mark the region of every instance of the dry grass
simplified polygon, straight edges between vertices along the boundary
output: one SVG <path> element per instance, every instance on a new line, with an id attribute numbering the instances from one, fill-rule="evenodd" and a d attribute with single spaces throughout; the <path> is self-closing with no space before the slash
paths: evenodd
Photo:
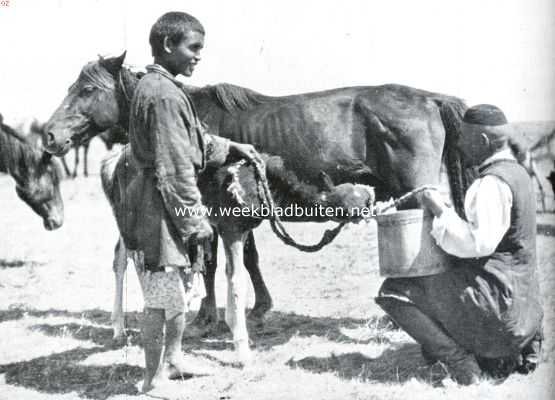
<path id="1" fill-rule="evenodd" d="M 286 247 L 275 238 L 265 224 L 256 233 L 263 272 L 276 303 L 263 328 L 250 327 L 256 359 L 250 369 L 240 370 L 231 366 L 231 346 L 229 333 L 220 333 L 210 337 L 185 339 L 184 344 L 191 362 L 210 363 L 218 373 L 214 376 L 190 379 L 179 383 L 175 396 L 184 399 L 421 399 L 465 398 L 512 399 L 551 398 L 554 354 L 553 326 L 555 248 L 554 243 L 555 219 L 553 215 L 540 215 L 541 231 L 538 241 L 546 317 L 546 362 L 531 376 L 513 376 L 499 386 L 487 381 L 473 387 L 441 386 L 433 384 L 446 375 L 438 365 L 432 368 L 425 365 L 418 346 L 406 335 L 387 324 L 373 299 L 381 282 L 377 270 L 374 224 L 362 223 L 343 232 L 333 244 L 316 254 L 305 254 Z M 113 297 L 112 254 L 117 234 L 108 205 L 102 197 L 98 175 L 87 179 L 65 181 L 63 189 L 66 206 L 66 222 L 59 231 L 45 232 L 39 219 L 16 197 L 10 179 L 0 176 L 0 222 L 0 399 L 116 399 L 139 398 L 134 385 L 141 379 L 143 362 L 138 333 L 138 319 L 142 301 L 134 272 L 128 274 L 125 307 L 130 336 L 125 347 L 112 344 L 109 316 Z M 315 242 L 324 229 L 323 225 L 289 225 L 294 236 L 304 242 Z M 221 269 L 217 281 L 218 305 L 223 308 L 225 280 Z M 249 305 L 253 304 L 253 293 L 249 291 Z"/>

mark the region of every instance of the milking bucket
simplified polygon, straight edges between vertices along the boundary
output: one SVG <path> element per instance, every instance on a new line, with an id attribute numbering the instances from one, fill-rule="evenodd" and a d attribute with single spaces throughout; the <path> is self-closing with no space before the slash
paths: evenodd
<path id="1" fill-rule="evenodd" d="M 380 275 L 386 277 L 411 277 L 433 275 L 445 271 L 448 267 L 449 257 L 436 243 L 430 232 L 432 228 L 433 217 L 420 209 L 411 209 L 377 216 L 379 260 Z"/>

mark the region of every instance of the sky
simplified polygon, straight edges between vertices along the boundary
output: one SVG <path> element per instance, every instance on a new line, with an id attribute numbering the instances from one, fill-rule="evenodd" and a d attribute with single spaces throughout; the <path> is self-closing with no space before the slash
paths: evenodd
<path id="1" fill-rule="evenodd" d="M 203 24 L 207 33 L 201 63 L 187 83 L 201 85 L 228 82 L 247 87 L 269 95 L 282 95 L 340 87 L 397 83 L 461 97 L 469 104 L 490 103 L 502 107 L 510 121 L 555 119 L 555 2 L 551 0 L 314 0 L 193 0 L 140 2 L 131 0 L 3 0 L 9 3 L 0 7 L 0 111 L 8 122 L 34 117 L 45 121 L 56 108 L 84 64 L 102 55 L 118 55 L 127 50 L 126 62 L 138 68 L 152 62 L 148 40 L 149 27 L 166 11 L 185 11 L 196 16 Z"/>

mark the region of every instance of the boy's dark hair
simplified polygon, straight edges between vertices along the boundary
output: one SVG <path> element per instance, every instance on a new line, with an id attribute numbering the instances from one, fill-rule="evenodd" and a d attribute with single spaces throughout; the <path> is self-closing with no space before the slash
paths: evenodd
<path id="1" fill-rule="evenodd" d="M 184 12 L 168 12 L 160 17 L 154 24 L 151 29 L 149 39 L 153 56 L 158 56 L 163 53 L 164 43 L 164 38 L 167 37 L 172 44 L 176 45 L 184 39 L 185 35 L 188 30 L 196 31 L 200 33 L 205 34 L 203 26 L 195 17 Z"/>

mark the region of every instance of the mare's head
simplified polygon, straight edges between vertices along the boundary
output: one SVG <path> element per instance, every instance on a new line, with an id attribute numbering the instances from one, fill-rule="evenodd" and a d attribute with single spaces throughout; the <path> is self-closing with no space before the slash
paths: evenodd
<path id="1" fill-rule="evenodd" d="M 16 191 L 18 196 L 33 209 L 35 213 L 42 217 L 44 226 L 48 230 L 58 229 L 64 222 L 64 206 L 60 190 L 61 168 L 59 161 L 52 158 L 51 154 L 29 143 L 14 135 L 14 130 L 0 122 L 0 132 L 3 146 L 0 163 L 6 167 L 6 171 L 12 175 L 16 182 Z"/>
<path id="2" fill-rule="evenodd" d="M 80 144 L 84 141 L 117 124 L 122 118 L 124 104 L 128 101 L 124 88 L 122 91 L 122 67 L 125 56 L 125 51 L 120 57 L 104 58 L 87 63 L 82 69 L 77 79 L 69 88 L 65 98 L 46 124 L 44 141 L 45 147 L 48 152 L 57 156 L 63 156 L 70 150 L 72 146 Z"/>

